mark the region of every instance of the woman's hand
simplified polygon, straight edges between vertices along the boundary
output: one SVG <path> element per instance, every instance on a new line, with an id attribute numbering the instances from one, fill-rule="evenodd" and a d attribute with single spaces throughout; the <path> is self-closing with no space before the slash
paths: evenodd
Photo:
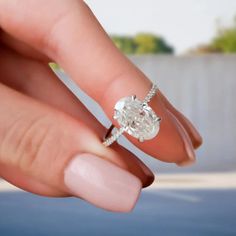
<path id="1" fill-rule="evenodd" d="M 151 87 L 151 81 L 124 56 L 113 44 L 86 4 L 82 1 L 76 0 L 0 0 L 0 132 L 0 176 L 15 185 L 23 189 L 37 194 L 49 196 L 77 196 L 107 210 L 126 212 L 131 210 L 135 204 L 142 187 L 150 185 L 154 179 L 152 172 L 136 157 L 126 149 L 115 143 L 109 147 L 105 147 L 101 142 L 106 130 L 75 96 L 58 80 L 48 66 L 48 62 L 53 61 L 57 62 L 78 85 L 83 90 L 100 104 L 110 119 L 112 119 L 114 104 L 122 97 L 134 94 L 143 99 Z M 191 123 L 167 101 L 159 91 L 149 104 L 162 119 L 160 132 L 156 138 L 141 143 L 127 134 L 127 138 L 143 151 L 160 160 L 167 162 L 172 162 L 182 165 L 195 161 L 194 150 L 201 144 L 202 139 Z"/>

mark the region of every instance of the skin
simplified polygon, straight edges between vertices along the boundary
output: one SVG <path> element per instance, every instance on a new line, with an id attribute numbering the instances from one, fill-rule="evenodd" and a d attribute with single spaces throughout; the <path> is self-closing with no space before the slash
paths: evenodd
<path id="1" fill-rule="evenodd" d="M 122 97 L 135 93 L 138 98 L 144 98 L 151 86 L 150 80 L 136 67 L 115 47 L 89 8 L 83 1 L 73 0 L 44 0 L 40 1 L 34 0 L 0 0 L 0 125 L 0 176 L 15 185 L 27 191 L 46 196 L 71 196 L 70 192 L 66 187 L 63 180 L 63 171 L 75 153 L 90 152 L 128 171 L 140 179 L 144 188 L 154 181 L 154 176 L 150 169 L 130 152 L 116 143 L 107 148 L 102 145 L 102 138 L 107 131 L 75 96 L 58 80 L 48 66 L 48 62 L 53 61 L 57 62 L 76 83 L 90 96 L 101 105 L 108 117 L 112 120 L 114 104 Z M 141 143 L 127 134 L 126 137 L 144 152 L 162 161 L 174 163 L 182 165 L 194 162 L 195 158 L 194 150 L 201 145 L 202 139 L 199 133 L 189 120 L 171 105 L 166 97 L 159 91 L 149 104 L 162 119 L 160 132 L 154 139 Z"/>

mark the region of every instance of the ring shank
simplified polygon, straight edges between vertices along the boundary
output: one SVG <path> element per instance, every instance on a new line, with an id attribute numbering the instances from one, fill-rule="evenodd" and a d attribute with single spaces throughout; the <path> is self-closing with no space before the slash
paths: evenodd
<path id="1" fill-rule="evenodd" d="M 122 127 L 119 129 L 118 129 L 112 124 L 108 130 L 103 140 L 104 140 L 103 144 L 106 146 L 109 146 L 119 138 L 125 130 L 125 129 L 126 128 Z M 113 135 L 112 132 L 114 129 L 115 131 L 115 132 Z"/>

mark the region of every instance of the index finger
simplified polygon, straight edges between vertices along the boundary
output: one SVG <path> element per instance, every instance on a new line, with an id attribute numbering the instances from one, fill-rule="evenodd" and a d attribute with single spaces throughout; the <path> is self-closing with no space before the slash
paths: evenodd
<path id="1" fill-rule="evenodd" d="M 116 102 L 121 98 L 134 94 L 141 100 L 146 96 L 151 86 L 151 81 L 123 55 L 114 45 L 85 3 L 81 1 L 69 0 L 71 1 L 61 0 L 41 1 L 33 0 L 23 1 L 16 0 L 12 1 L 0 1 L 0 23 L 2 28 L 12 35 L 27 43 L 36 49 L 44 53 L 61 65 L 67 73 L 78 85 L 82 89 L 102 106 L 105 112 L 115 125 L 118 126 L 113 119 L 113 109 Z M 158 94 L 151 100 L 150 105 L 157 115 L 162 118 L 161 127 L 158 136 L 148 141 L 141 143 L 133 137 L 126 135 L 133 143 L 147 153 L 161 160 L 172 162 L 181 162 L 189 159 L 194 160 L 194 153 L 192 144 L 187 133 L 175 117 L 168 113 Z"/>

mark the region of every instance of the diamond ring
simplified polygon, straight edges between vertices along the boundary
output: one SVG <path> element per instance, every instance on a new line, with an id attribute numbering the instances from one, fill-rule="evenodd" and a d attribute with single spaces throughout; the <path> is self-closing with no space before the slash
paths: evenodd
<path id="1" fill-rule="evenodd" d="M 153 83 L 152 87 L 143 101 L 140 100 L 134 95 L 122 98 L 115 104 L 114 110 L 114 114 L 113 118 L 117 121 L 121 128 L 117 128 L 112 124 L 105 135 L 103 145 L 108 146 L 114 142 L 125 132 L 132 136 L 136 138 L 141 142 L 152 139 L 158 134 L 160 127 L 161 118 L 157 116 L 153 110 L 148 104 L 157 92 L 157 86 Z"/>

